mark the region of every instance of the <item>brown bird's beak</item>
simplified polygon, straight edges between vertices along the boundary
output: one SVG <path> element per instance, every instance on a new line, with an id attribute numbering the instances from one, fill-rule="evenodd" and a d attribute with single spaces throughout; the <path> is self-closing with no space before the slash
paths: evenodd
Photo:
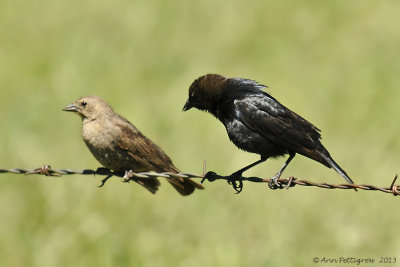
<path id="1" fill-rule="evenodd" d="M 191 102 L 188 100 L 190 99 L 188 99 L 185 104 L 182 110 L 182 111 L 186 111 L 192 108 L 193 106 Z"/>
<path id="2" fill-rule="evenodd" d="M 63 108 L 63 111 L 77 112 L 78 111 L 78 107 L 72 104 L 68 105 L 67 107 Z"/>

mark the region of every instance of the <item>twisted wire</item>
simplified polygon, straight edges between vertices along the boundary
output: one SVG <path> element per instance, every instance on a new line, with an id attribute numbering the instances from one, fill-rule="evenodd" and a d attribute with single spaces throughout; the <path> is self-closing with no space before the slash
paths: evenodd
<path id="1" fill-rule="evenodd" d="M 277 180 L 277 184 L 274 184 L 271 178 L 248 177 L 234 178 L 230 176 L 222 176 L 212 172 L 206 172 L 205 167 L 202 175 L 187 173 L 182 173 L 163 172 L 159 173 L 155 172 L 140 172 L 136 173 L 131 171 L 123 173 L 117 173 L 105 168 L 98 168 L 97 170 L 85 169 L 81 170 L 61 169 L 56 170 L 51 168 L 48 164 L 41 167 L 33 169 L 24 169 L 18 168 L 8 169 L 0 168 L 0 174 L 11 173 L 9 174 L 42 175 L 56 177 L 60 177 L 66 175 L 100 175 L 107 176 L 103 181 L 112 176 L 121 177 L 125 182 L 139 178 L 143 179 L 159 177 L 160 178 L 181 178 L 185 179 L 194 178 L 200 178 L 202 183 L 206 180 L 210 182 L 217 180 L 226 180 L 231 184 L 237 193 L 240 193 L 242 189 L 242 185 L 237 186 L 236 182 L 240 182 L 240 184 L 244 181 L 260 183 L 268 183 L 270 189 L 288 189 L 297 185 L 299 186 L 314 187 L 326 189 L 357 189 L 369 191 L 375 191 L 392 194 L 396 196 L 400 194 L 400 186 L 396 184 L 397 178 L 396 174 L 389 187 L 382 187 L 373 185 L 357 184 L 341 184 L 319 183 L 297 178 L 291 177 Z"/>

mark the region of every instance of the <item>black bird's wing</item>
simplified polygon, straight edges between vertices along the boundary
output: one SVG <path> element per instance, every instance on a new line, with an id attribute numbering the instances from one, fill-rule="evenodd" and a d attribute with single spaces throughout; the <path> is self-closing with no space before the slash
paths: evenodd
<path id="1" fill-rule="evenodd" d="M 298 153 L 318 161 L 327 166 L 330 167 L 328 163 L 317 153 L 318 150 L 327 151 L 318 140 L 321 138 L 319 129 L 304 119 L 281 104 L 271 96 L 264 92 L 248 94 L 241 98 L 234 99 L 234 105 L 237 111 L 236 117 L 251 130 L 256 132 L 273 143 L 284 148 L 288 151 Z"/>

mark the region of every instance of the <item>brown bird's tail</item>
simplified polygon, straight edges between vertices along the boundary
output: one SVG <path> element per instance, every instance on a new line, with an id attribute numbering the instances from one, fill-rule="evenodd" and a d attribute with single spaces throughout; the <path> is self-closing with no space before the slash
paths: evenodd
<path id="1" fill-rule="evenodd" d="M 197 189 L 201 190 L 205 188 L 204 187 L 198 183 L 190 179 L 186 178 L 167 178 L 167 180 L 182 196 L 186 196 L 192 194 L 196 188 Z M 173 170 L 169 170 L 170 172 L 179 173 L 179 171 L 175 166 L 171 166 Z"/>
<path id="2" fill-rule="evenodd" d="M 200 190 L 204 189 L 204 187 L 196 182 L 186 178 L 167 178 L 168 182 L 183 196 L 185 196 L 189 195 L 193 193 L 195 189 L 200 189 Z"/>
<path id="3" fill-rule="evenodd" d="M 155 194 L 158 189 L 158 188 L 160 185 L 160 183 L 158 179 L 156 178 L 145 178 L 147 179 L 136 178 L 135 181 L 144 187 L 152 193 Z"/>
<path id="4" fill-rule="evenodd" d="M 166 179 L 182 196 L 186 196 L 192 194 L 196 188 L 201 190 L 205 188 L 201 185 L 187 178 L 176 178 L 172 177 L 170 178 L 166 178 Z M 159 180 L 156 178 L 135 178 L 135 181 L 144 187 L 152 193 L 155 194 L 157 191 L 160 184 Z M 172 165 L 173 168 L 167 171 L 174 173 L 178 173 L 180 171 L 173 166 Z"/>

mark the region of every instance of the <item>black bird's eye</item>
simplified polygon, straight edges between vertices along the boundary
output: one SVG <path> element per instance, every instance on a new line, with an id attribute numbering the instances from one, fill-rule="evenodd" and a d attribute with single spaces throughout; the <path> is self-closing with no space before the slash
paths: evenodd
<path id="1" fill-rule="evenodd" d="M 82 101 L 81 104 L 84 108 L 87 104 L 87 102 L 86 101 Z"/>
<path id="2" fill-rule="evenodd" d="M 194 92 L 192 93 L 191 93 L 189 98 L 190 98 L 191 101 L 196 101 L 197 99 L 198 98 L 196 93 Z"/>

